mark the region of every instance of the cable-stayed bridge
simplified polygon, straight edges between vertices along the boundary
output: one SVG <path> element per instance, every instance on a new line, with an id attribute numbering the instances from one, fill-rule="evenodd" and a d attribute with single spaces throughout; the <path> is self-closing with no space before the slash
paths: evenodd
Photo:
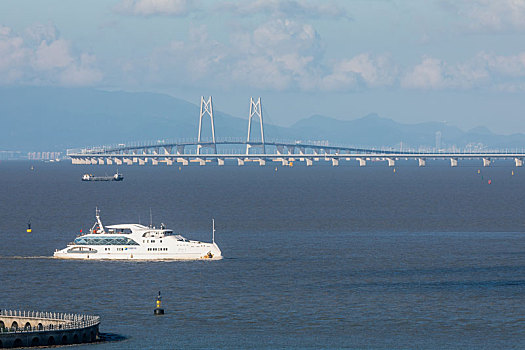
<path id="1" fill-rule="evenodd" d="M 349 147 L 331 146 L 324 142 L 287 142 L 265 141 L 261 99 L 250 99 L 250 106 L 248 122 L 248 131 L 246 140 L 230 139 L 221 140 L 215 138 L 215 127 L 213 113 L 212 98 L 201 97 L 198 136 L 196 140 L 167 142 L 161 141 L 143 144 L 103 146 L 68 150 L 67 154 L 72 160 L 73 164 L 157 165 L 161 164 L 172 165 L 188 165 L 193 162 L 203 166 L 209 163 L 224 165 L 226 161 L 232 161 L 241 166 L 250 161 L 265 165 L 269 162 L 278 162 L 284 165 L 293 165 L 293 162 L 303 162 L 308 166 L 323 161 L 329 162 L 334 166 L 339 165 L 340 161 L 357 161 L 360 166 L 365 166 L 370 161 L 385 161 L 388 166 L 393 167 L 398 159 L 411 159 L 418 162 L 418 166 L 425 166 L 428 159 L 449 159 L 451 167 L 457 167 L 459 160 L 476 159 L 482 161 L 483 166 L 489 166 L 494 159 L 513 159 L 516 166 L 523 166 L 524 152 L 431 152 L 403 151 Z M 203 137 L 203 124 L 209 119 L 212 133 L 207 138 Z M 254 132 L 260 134 L 255 139 L 251 133 L 254 126 L 260 129 Z"/>

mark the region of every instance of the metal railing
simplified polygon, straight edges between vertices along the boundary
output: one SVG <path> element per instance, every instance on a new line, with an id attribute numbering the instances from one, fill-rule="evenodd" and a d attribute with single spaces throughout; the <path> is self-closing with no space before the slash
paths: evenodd
<path id="1" fill-rule="evenodd" d="M 41 320 L 58 322 L 60 323 L 37 327 L 25 327 L 23 324 L 16 328 L 9 327 L 6 324 L 4 328 L 0 328 L 0 333 L 16 333 L 48 331 L 65 330 L 80 329 L 90 327 L 100 323 L 100 316 L 67 313 L 45 312 L 32 311 L 12 310 L 0 310 L 0 318 L 28 318 L 37 321 Z"/>

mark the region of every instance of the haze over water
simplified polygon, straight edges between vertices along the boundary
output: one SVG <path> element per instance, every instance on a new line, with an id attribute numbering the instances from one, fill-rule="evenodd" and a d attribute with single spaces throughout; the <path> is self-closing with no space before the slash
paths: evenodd
<path id="1" fill-rule="evenodd" d="M 82 173 L 113 174 L 117 167 L 35 163 L 33 172 L 28 162 L 0 162 L 0 238 L 1 308 L 86 313 L 102 316 L 101 332 L 118 333 L 127 340 L 90 346 L 94 349 L 247 348 L 428 348 L 525 348 L 525 222 L 523 208 L 525 170 L 502 161 L 487 169 L 466 161 L 456 169 L 436 161 L 420 169 L 412 163 L 399 163 L 395 173 L 383 163 L 360 168 L 354 165 L 301 167 L 211 167 L 120 167 L 124 182 L 80 182 Z M 222 261 L 154 262 L 65 261 L 49 259 L 55 249 L 62 248 L 82 230 L 90 229 L 97 205 L 105 225 L 140 221 L 148 225 L 150 207 L 157 227 L 162 222 L 187 238 L 211 241 L 211 219 L 215 217 L 217 229 L 216 239 L 225 257 Z M 166 315 L 153 317 L 155 296 L 161 290 Z M 27 219 L 31 218 L 33 233 L 25 233 Z"/>

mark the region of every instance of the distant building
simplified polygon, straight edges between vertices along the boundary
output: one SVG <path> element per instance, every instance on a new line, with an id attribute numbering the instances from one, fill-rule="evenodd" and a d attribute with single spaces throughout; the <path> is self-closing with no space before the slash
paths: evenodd
<path id="1" fill-rule="evenodd" d="M 435 134 L 435 143 L 436 151 L 438 151 L 439 152 L 442 146 L 441 143 L 442 134 L 441 131 L 437 131 Z"/>

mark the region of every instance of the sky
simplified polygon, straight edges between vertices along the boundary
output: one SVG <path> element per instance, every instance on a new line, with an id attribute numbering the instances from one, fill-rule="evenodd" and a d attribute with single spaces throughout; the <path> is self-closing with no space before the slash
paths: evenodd
<path id="1" fill-rule="evenodd" d="M 89 87 L 106 90 L 161 92 L 198 104 L 201 96 L 213 95 L 214 109 L 247 118 L 250 97 L 262 97 L 265 122 L 287 127 L 302 118 L 317 114 L 348 120 L 374 113 L 404 123 L 432 121 L 446 122 L 466 130 L 483 125 L 500 134 L 525 133 L 525 0 L 441 0 L 399 1 L 377 0 L 313 1 L 293 0 L 215 1 L 155 0 L 1 0 L 0 5 L 0 86 L 32 86 Z"/>

